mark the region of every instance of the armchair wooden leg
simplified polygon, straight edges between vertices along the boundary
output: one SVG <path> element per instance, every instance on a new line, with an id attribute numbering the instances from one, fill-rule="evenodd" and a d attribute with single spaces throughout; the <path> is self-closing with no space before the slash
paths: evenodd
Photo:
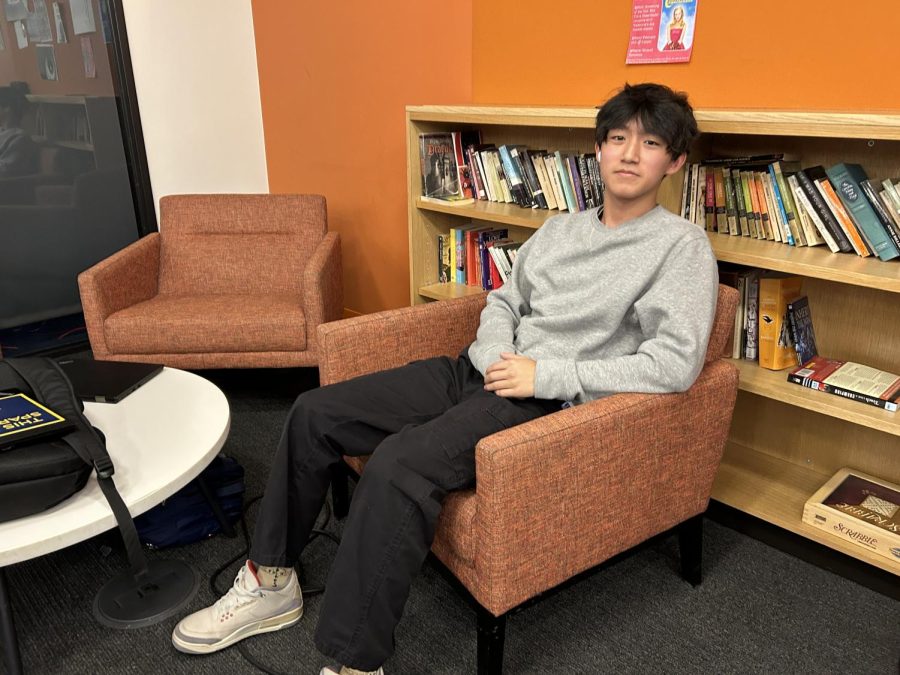
<path id="1" fill-rule="evenodd" d="M 331 484 L 333 513 L 336 519 L 342 519 L 346 517 L 349 511 L 349 499 L 348 482 L 349 478 L 345 466 L 341 463 L 334 467 L 332 474 Z"/>
<path id="2" fill-rule="evenodd" d="M 681 564 L 681 576 L 694 586 L 698 586 L 701 580 L 702 539 L 703 525 L 703 514 L 698 514 L 677 526 Z"/>
<path id="3" fill-rule="evenodd" d="M 483 607 L 477 606 L 477 675 L 502 675 L 503 654 L 506 622 L 506 614 L 496 617 Z"/>

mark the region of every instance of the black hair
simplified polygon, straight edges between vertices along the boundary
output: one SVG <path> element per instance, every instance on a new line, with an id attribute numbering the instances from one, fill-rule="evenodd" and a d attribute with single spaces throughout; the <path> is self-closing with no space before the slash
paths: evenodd
<path id="1" fill-rule="evenodd" d="M 29 91 L 28 83 L 19 81 L 12 82 L 7 86 L 0 87 L 0 107 L 4 107 L 10 109 L 10 121 L 15 124 L 19 123 L 28 103 L 26 95 Z"/>
<path id="2" fill-rule="evenodd" d="M 646 132 L 660 137 L 666 143 L 668 155 L 674 159 L 688 152 L 692 143 L 700 133 L 686 93 L 675 91 L 664 85 L 653 83 L 646 83 L 631 85 L 626 83 L 621 91 L 605 102 L 600 108 L 596 117 L 596 141 L 599 147 L 605 141 L 610 130 L 624 127 L 633 120 L 638 119 Z"/>

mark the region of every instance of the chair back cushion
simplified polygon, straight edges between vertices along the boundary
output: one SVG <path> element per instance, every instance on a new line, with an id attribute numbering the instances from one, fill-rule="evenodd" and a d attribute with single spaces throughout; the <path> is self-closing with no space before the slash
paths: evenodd
<path id="1" fill-rule="evenodd" d="M 738 290 L 719 283 L 719 288 L 716 312 L 705 357 L 705 363 L 709 363 L 725 356 L 731 357 L 731 354 L 723 354 L 729 338 L 733 333 L 739 296 Z"/>
<path id="2" fill-rule="evenodd" d="M 303 268 L 328 229 L 325 198 L 318 195 L 259 195 L 211 194 L 207 195 L 173 195 L 160 199 L 160 262 L 159 291 L 161 295 L 186 295 L 231 293 L 260 294 L 300 294 Z"/>

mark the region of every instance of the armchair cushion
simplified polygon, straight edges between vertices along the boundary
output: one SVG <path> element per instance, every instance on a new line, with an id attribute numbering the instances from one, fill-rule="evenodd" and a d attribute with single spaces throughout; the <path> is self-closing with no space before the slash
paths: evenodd
<path id="1" fill-rule="evenodd" d="M 160 203 L 160 230 L 163 234 L 160 261 L 160 293 L 177 295 L 241 293 L 258 294 L 300 293 L 304 268 L 326 233 L 327 223 L 324 198 L 316 195 L 180 195 L 161 198 Z"/>
<path id="2" fill-rule="evenodd" d="M 109 315 L 104 326 L 107 346 L 113 353 L 132 354 L 231 352 L 302 351 L 306 346 L 306 322 L 299 296 L 280 295 L 219 294 L 215 295 L 158 295 Z"/>

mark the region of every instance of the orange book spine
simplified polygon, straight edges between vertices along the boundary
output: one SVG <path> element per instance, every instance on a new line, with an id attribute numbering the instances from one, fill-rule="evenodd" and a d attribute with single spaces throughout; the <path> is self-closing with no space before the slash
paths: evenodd
<path id="1" fill-rule="evenodd" d="M 761 239 L 774 240 L 773 227 L 768 209 L 763 186 L 761 182 L 760 172 L 753 172 L 753 181 L 756 192 L 760 215 L 760 222 L 762 223 L 761 234 Z"/>
<path id="2" fill-rule="evenodd" d="M 847 235 L 857 253 L 863 257 L 869 257 L 871 254 L 851 219 L 847 213 L 835 192 L 830 182 L 826 180 L 820 180 L 819 184 L 829 203 L 828 205 L 834 213 L 836 218 Z"/>
<path id="3" fill-rule="evenodd" d="M 789 336 L 789 327 L 786 314 L 788 302 L 800 296 L 802 279 L 798 277 L 767 278 L 762 277 L 759 284 L 759 301 L 758 342 L 759 366 L 769 369 L 777 370 L 798 365 L 797 355 Z"/>

